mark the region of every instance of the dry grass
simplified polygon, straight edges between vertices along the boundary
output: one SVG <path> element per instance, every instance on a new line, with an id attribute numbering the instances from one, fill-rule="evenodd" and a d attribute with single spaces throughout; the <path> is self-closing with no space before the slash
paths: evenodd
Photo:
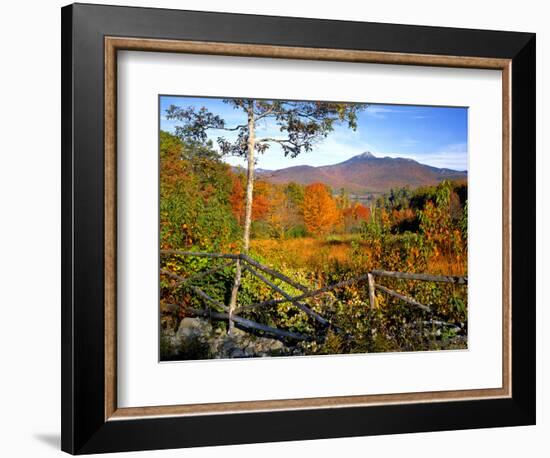
<path id="1" fill-rule="evenodd" d="M 433 258 L 429 260 L 428 265 L 428 272 L 435 275 L 465 276 L 467 272 L 465 263 L 458 261 L 448 257 L 438 256 L 437 258 Z"/>
<path id="2" fill-rule="evenodd" d="M 284 264 L 291 267 L 300 268 L 318 265 L 324 262 L 331 261 L 337 261 L 343 264 L 350 262 L 351 242 L 336 242 L 332 240 L 324 240 L 311 237 L 303 238 L 280 240 L 265 239 L 251 241 L 251 247 L 252 251 L 277 265 Z"/>
<path id="3" fill-rule="evenodd" d="M 369 248 L 354 235 L 344 236 L 330 236 L 325 239 L 310 237 L 277 240 L 271 239 L 259 239 L 251 240 L 251 251 L 260 256 L 273 266 L 285 265 L 290 268 L 315 270 L 336 262 L 343 266 L 353 267 L 352 256 L 352 243 L 355 242 L 355 246 L 361 254 L 369 254 Z M 444 256 L 440 255 L 429 260 L 427 272 L 438 275 L 448 275 L 461 276 L 466 275 L 466 263 Z"/>

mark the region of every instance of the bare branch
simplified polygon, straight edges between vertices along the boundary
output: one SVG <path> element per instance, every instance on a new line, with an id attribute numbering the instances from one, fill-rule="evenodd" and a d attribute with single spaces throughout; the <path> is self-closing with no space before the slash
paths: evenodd
<path id="1" fill-rule="evenodd" d="M 227 128 L 229 127 L 217 128 L 218 130 L 231 131 L 235 131 L 246 128 L 248 126 L 246 125 L 236 125 L 238 126 Z"/>
<path id="2" fill-rule="evenodd" d="M 260 142 L 266 142 L 285 143 L 289 143 L 291 142 L 290 139 L 286 138 L 287 139 L 281 139 L 273 138 L 265 137 L 267 138 L 262 138 L 255 141 Z"/>

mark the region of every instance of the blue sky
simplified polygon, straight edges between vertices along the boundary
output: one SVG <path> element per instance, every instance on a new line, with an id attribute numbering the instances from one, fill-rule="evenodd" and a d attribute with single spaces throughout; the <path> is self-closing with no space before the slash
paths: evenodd
<path id="1" fill-rule="evenodd" d="M 265 169 L 278 169 L 298 165 L 308 165 L 317 166 L 334 164 L 366 151 L 370 151 L 376 156 L 382 157 L 386 156 L 411 158 L 425 164 L 459 170 L 467 170 L 467 151 L 468 119 L 467 108 L 372 104 L 358 114 L 358 128 L 354 131 L 343 125 L 338 125 L 328 137 L 314 146 L 313 151 L 304 153 L 293 159 L 285 157 L 278 145 L 274 145 L 258 158 L 257 167 Z M 225 119 L 227 126 L 246 123 L 246 116 L 242 111 L 233 109 L 221 99 L 171 96 L 160 96 L 160 126 L 162 130 L 173 132 L 177 121 L 165 119 L 165 111 L 170 105 L 204 107 Z M 273 122 L 260 122 L 257 135 L 274 135 L 279 130 Z M 212 130 L 208 135 L 214 142 L 220 136 L 224 136 L 230 140 L 236 136 L 231 132 Z M 244 159 L 229 157 L 223 160 L 233 165 L 244 165 Z"/>

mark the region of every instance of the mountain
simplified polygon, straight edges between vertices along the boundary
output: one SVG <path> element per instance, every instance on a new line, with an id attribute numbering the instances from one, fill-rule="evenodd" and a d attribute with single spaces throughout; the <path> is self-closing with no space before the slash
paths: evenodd
<path id="1" fill-rule="evenodd" d="M 378 157 L 367 151 L 343 162 L 332 165 L 316 167 L 304 165 L 291 167 L 273 171 L 262 170 L 258 172 L 257 176 L 274 183 L 282 183 L 294 182 L 302 184 L 310 184 L 316 182 L 322 182 L 336 189 L 342 188 L 354 192 L 385 192 L 392 188 L 399 188 L 407 186 L 414 188 L 421 186 L 434 185 L 445 179 L 455 180 L 466 179 L 467 172 L 429 166 L 410 159 L 402 158 Z"/>

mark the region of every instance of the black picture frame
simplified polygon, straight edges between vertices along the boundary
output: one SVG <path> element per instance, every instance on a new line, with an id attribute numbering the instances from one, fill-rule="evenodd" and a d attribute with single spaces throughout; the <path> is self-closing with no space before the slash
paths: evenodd
<path id="1" fill-rule="evenodd" d="M 278 17 L 80 4 L 62 7 L 62 375 L 62 450 L 75 454 L 296 440 L 523 425 L 535 424 L 535 145 L 535 34 L 526 33 Z M 508 398 L 263 412 L 105 420 L 104 225 L 104 40 L 105 36 L 128 37 L 373 51 L 384 52 L 511 59 L 512 227 L 512 352 L 512 396 Z"/>

